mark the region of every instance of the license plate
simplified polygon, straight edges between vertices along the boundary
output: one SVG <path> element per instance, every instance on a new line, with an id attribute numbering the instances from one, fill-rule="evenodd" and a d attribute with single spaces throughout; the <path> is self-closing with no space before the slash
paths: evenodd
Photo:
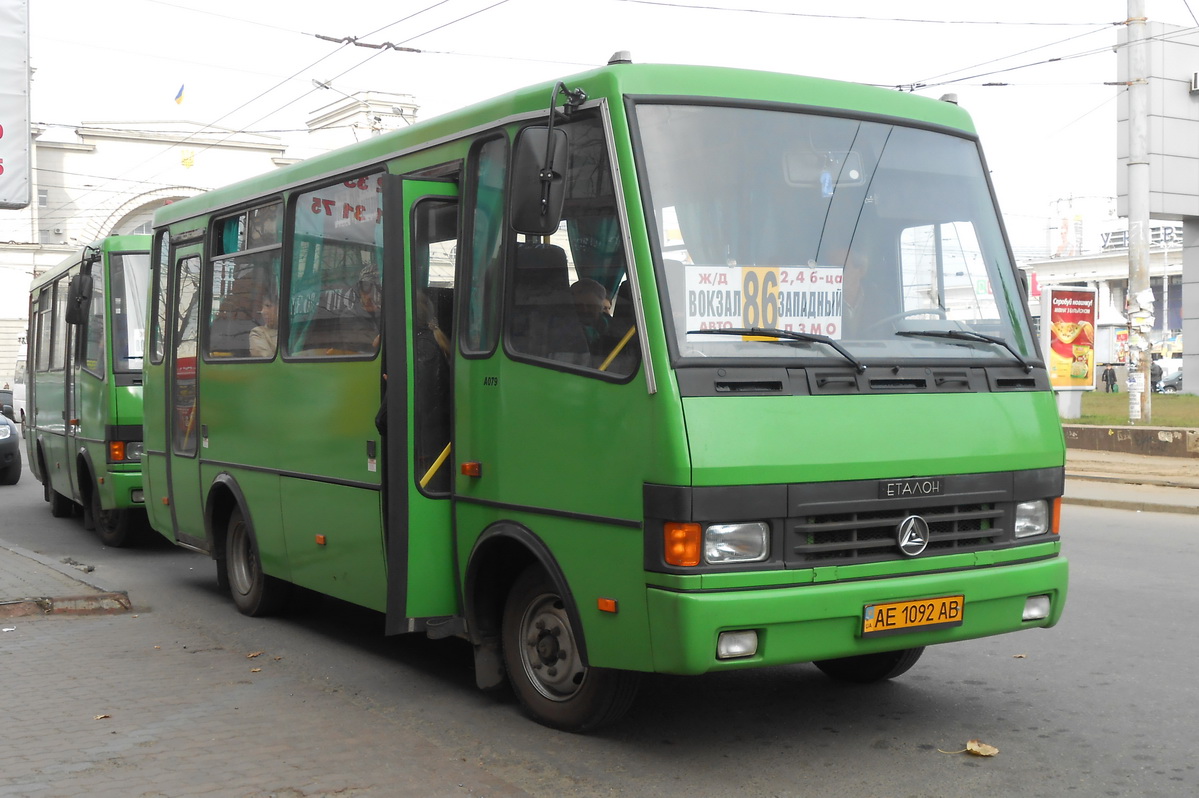
<path id="1" fill-rule="evenodd" d="M 941 597 L 866 605 L 863 612 L 862 637 L 882 636 L 913 631 L 958 626 L 963 623 L 964 605 L 964 595 Z"/>

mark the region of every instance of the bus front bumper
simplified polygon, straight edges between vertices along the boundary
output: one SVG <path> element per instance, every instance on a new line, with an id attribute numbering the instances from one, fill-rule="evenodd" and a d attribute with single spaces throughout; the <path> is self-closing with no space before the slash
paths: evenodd
<path id="1" fill-rule="evenodd" d="M 977 569 L 834 583 L 811 583 L 798 586 L 686 591 L 649 588 L 647 597 L 655 672 L 677 674 L 699 674 L 713 671 L 813 661 L 962 640 L 1057 624 L 1063 610 L 1067 592 L 1068 562 L 1060 556 L 1049 559 Z M 964 595 L 961 625 L 931 629 L 918 628 L 886 636 L 862 637 L 864 608 L 888 602 L 932 598 Z M 753 655 L 721 659 L 716 652 L 722 633 L 752 632 L 737 637 L 757 641 Z M 1031 597 L 1048 597 L 1048 611 L 1043 618 L 1023 621 L 1026 604 Z"/>

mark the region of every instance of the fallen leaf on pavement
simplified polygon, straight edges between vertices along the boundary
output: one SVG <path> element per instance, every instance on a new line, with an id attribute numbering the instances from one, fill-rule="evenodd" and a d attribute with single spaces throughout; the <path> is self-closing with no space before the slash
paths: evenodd
<path id="1" fill-rule="evenodd" d="M 976 756 L 994 756 L 999 753 L 999 749 L 976 739 L 968 741 L 965 748 L 957 751 L 946 751 L 941 749 L 937 749 L 939 753 L 948 754 L 954 754 L 969 753 Z"/>
<path id="2" fill-rule="evenodd" d="M 251 659 L 258 657 L 265 653 L 264 651 L 258 651 L 250 653 L 246 657 Z"/>
<path id="3" fill-rule="evenodd" d="M 977 756 L 983 756 L 987 757 L 994 756 L 999 753 L 999 749 L 976 739 L 968 741 L 966 748 L 967 752 Z"/>

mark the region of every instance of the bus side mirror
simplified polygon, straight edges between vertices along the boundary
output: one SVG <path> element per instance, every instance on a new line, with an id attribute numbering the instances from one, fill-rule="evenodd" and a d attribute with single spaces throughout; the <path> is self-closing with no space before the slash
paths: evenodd
<path id="1" fill-rule="evenodd" d="M 559 228 L 565 196 L 565 179 L 564 174 L 567 140 L 566 131 L 545 127 L 529 127 L 520 131 L 515 142 L 510 189 L 511 225 L 519 233 L 530 235 L 550 235 Z"/>
<path id="2" fill-rule="evenodd" d="M 88 274 L 77 274 L 71 278 L 69 283 L 65 319 L 70 324 L 81 324 L 85 322 L 92 293 L 93 285 L 93 277 Z"/>

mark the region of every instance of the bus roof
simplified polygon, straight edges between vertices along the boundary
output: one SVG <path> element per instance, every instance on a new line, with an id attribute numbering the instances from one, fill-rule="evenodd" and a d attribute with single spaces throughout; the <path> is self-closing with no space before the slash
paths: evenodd
<path id="1" fill-rule="evenodd" d="M 617 63 L 560 79 L 570 88 L 584 88 L 590 101 L 603 97 L 615 101 L 626 96 L 682 97 L 743 100 L 752 103 L 784 103 L 805 107 L 892 118 L 952 129 L 971 136 L 976 132 L 969 115 L 955 104 L 877 87 L 820 78 L 719 67 Z M 490 127 L 510 117 L 546 110 L 556 81 L 527 87 L 271 171 L 160 208 L 155 215 L 156 228 L 332 174 L 383 162 L 396 154 L 462 136 L 474 130 Z"/>

